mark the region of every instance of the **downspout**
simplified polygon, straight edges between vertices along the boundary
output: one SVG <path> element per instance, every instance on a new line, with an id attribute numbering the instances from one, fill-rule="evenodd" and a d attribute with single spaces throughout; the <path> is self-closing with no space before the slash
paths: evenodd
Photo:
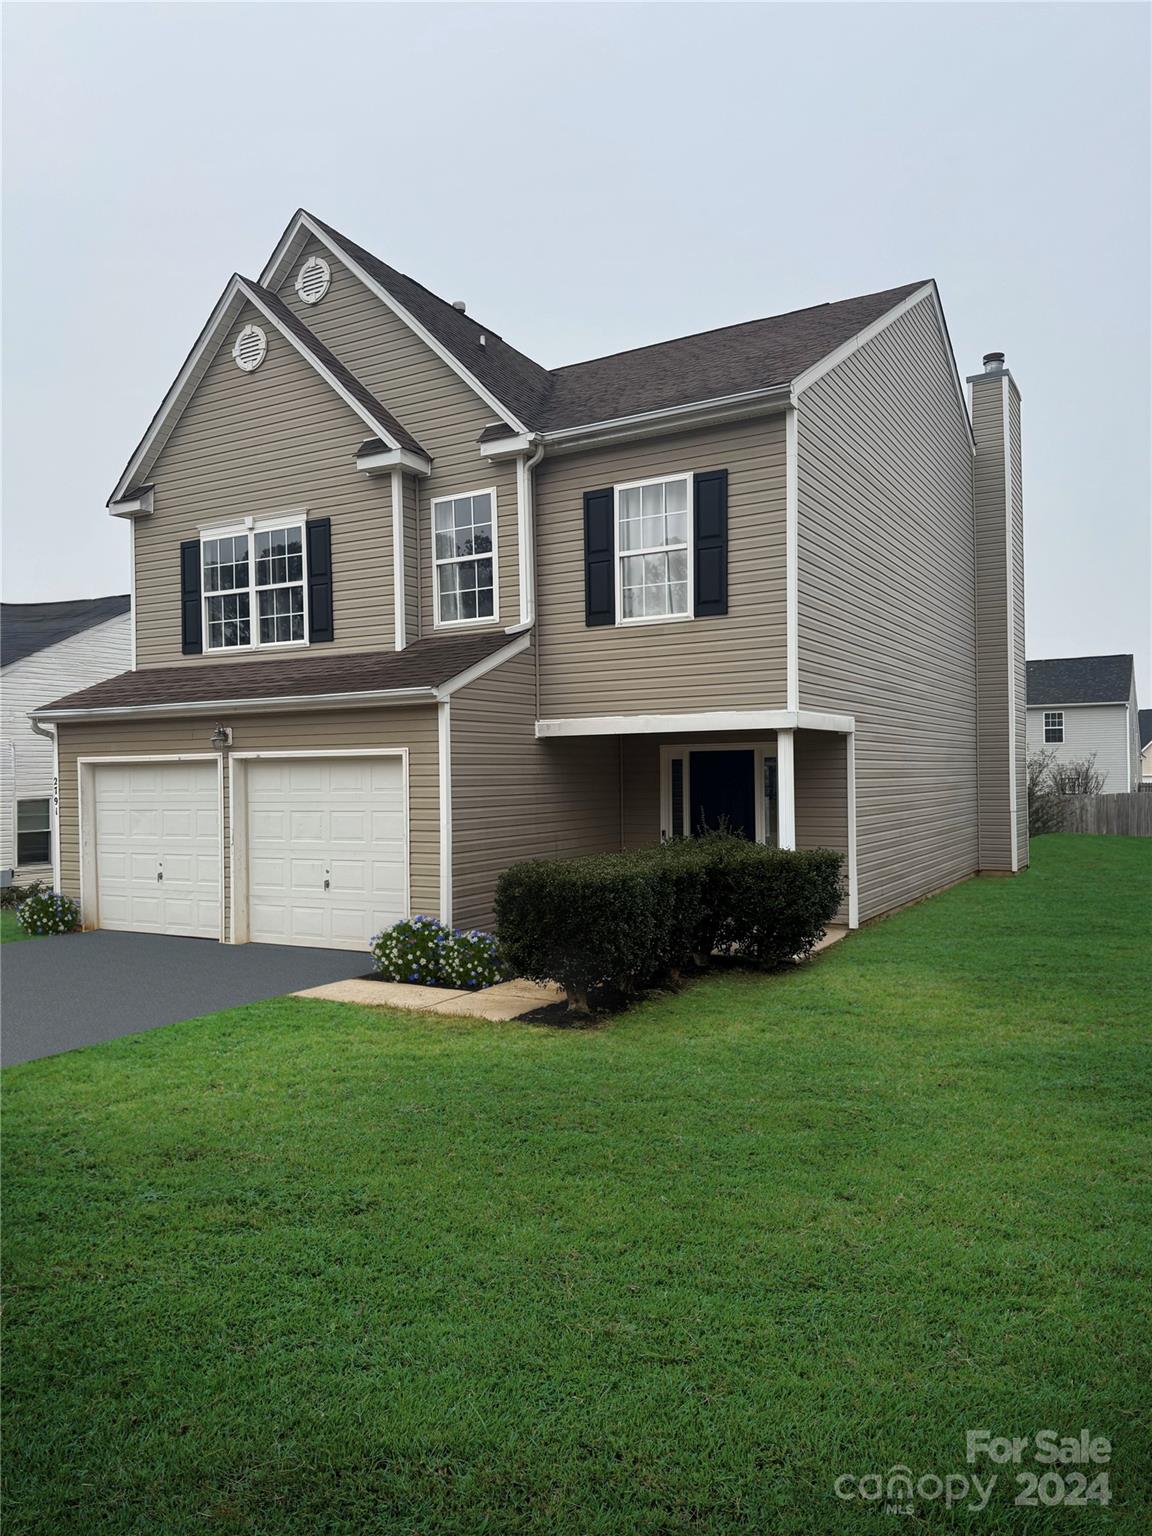
<path id="1" fill-rule="evenodd" d="M 544 455 L 544 445 L 540 437 L 534 437 L 535 451 L 529 456 L 520 455 L 516 460 L 518 532 L 519 622 L 505 630 L 509 634 L 517 634 L 532 628 L 536 618 L 535 575 L 536 577 L 533 477 L 533 471 Z"/>
<path id="2" fill-rule="evenodd" d="M 45 725 L 33 716 L 29 715 L 29 721 L 33 732 L 51 741 L 53 746 L 53 773 L 51 803 L 51 844 L 53 879 L 53 889 L 58 891 L 60 887 L 59 803 L 59 745 L 57 727 L 53 724 Z M 14 867 L 16 850 L 14 841 L 13 851 Z M 15 828 L 13 835 L 15 840 Z"/>

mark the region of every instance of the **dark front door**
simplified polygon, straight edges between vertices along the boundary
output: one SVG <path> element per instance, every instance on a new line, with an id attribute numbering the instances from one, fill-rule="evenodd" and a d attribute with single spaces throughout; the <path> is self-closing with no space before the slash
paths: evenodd
<path id="1" fill-rule="evenodd" d="M 755 781 L 755 752 L 750 749 L 691 752 L 689 761 L 691 828 L 693 834 L 723 826 L 754 841 L 756 836 Z"/>

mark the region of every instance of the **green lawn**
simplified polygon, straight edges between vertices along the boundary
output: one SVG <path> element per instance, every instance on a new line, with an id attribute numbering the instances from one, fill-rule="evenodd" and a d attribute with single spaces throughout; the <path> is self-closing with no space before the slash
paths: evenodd
<path id="1" fill-rule="evenodd" d="M 45 935 L 35 935 L 27 933 L 20 925 L 15 911 L 10 909 L 0 910 L 0 944 L 24 940 L 34 938 L 45 937 Z"/>
<path id="2" fill-rule="evenodd" d="M 1113 1442 L 1110 1508 L 1017 1508 L 1011 1466 L 979 1515 L 918 1499 L 916 1517 L 879 1528 L 1048 1532 L 1146 1531 L 1150 1523 L 1148 1266 L 1152 842 L 1071 836 L 1037 841 L 1033 869 L 1016 879 L 975 880 L 852 937 L 805 969 L 773 979 L 733 974 L 650 1003 L 598 1030 L 570 1031 L 383 1013 L 299 1000 L 271 1001 L 5 1072 L 7 1532 L 451 1536 L 839 1533 L 875 1527 L 881 1506 L 836 1500 L 833 1479 L 906 1465 L 915 1475 L 997 1471 L 965 1466 L 965 1430 L 1104 1434 Z"/>

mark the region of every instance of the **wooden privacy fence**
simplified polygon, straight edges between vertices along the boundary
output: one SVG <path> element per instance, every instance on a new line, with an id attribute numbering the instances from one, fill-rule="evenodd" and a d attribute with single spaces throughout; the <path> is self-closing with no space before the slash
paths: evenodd
<path id="1" fill-rule="evenodd" d="M 1152 837 L 1152 794 L 1136 791 L 1127 793 L 1065 797 L 1062 802 L 1064 832 L 1098 834 Z"/>

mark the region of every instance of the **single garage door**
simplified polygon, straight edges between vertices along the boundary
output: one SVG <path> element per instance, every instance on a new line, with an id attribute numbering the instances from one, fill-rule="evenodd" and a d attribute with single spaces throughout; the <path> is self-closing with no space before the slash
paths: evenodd
<path id="1" fill-rule="evenodd" d="M 101 928 L 220 939 L 221 865 L 219 770 L 215 762 L 104 764 L 94 769 L 95 841 L 98 923 Z"/>
<path id="2" fill-rule="evenodd" d="M 396 756 L 349 757 L 325 759 L 259 759 L 247 766 L 248 838 L 248 933 L 249 941 L 364 950 L 375 933 L 408 915 L 406 817 L 403 762 Z"/>

